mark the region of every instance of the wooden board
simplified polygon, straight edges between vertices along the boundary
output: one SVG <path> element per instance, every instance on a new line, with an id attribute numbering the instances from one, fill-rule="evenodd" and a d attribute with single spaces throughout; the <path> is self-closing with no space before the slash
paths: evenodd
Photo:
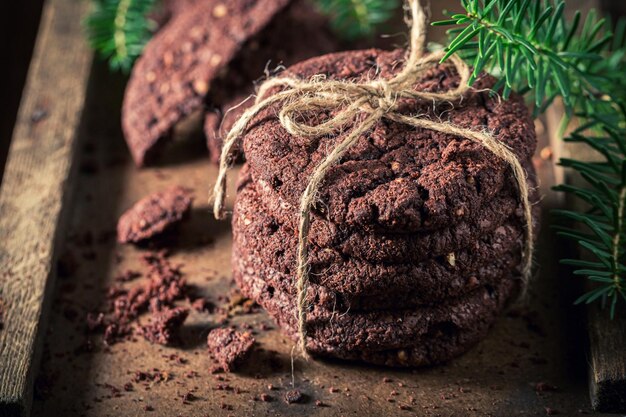
<path id="1" fill-rule="evenodd" d="M 4 327 L 0 332 L 0 415 L 28 415 L 32 396 L 33 376 L 37 369 L 40 343 L 53 285 L 54 265 L 54 250 L 64 228 L 62 223 L 72 182 L 71 168 L 84 100 L 91 59 L 91 54 L 82 38 L 80 18 L 87 5 L 83 0 L 49 0 L 44 8 L 37 42 L 9 153 L 0 194 L 0 295 L 4 309 Z"/>
<path id="2" fill-rule="evenodd" d="M 588 308 L 588 323 L 590 343 L 590 361 L 589 368 L 590 392 L 592 405 L 595 410 L 610 413 L 626 413 L 626 348 L 626 308 L 620 308 L 616 310 L 617 317 L 613 320 L 609 320 L 607 310 L 601 310 L 598 304 L 594 304 Z"/>

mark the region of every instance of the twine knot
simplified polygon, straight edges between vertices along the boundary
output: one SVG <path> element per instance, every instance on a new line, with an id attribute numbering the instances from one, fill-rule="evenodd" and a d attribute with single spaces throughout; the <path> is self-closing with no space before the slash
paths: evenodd
<path id="1" fill-rule="evenodd" d="M 226 178 L 230 162 L 230 155 L 252 120 L 261 111 L 275 104 L 282 105 L 278 115 L 281 124 L 292 136 L 313 137 L 332 134 L 352 123 L 350 131 L 341 137 L 337 144 L 314 170 L 300 201 L 296 279 L 298 328 L 302 352 L 306 357 L 306 317 L 308 310 L 306 297 L 309 280 L 308 253 L 308 240 L 311 210 L 314 206 L 318 190 L 327 172 L 361 136 L 383 119 L 464 138 L 480 144 L 486 149 L 509 164 L 516 180 L 525 220 L 525 243 L 522 256 L 522 298 L 530 280 L 534 242 L 532 215 L 526 174 L 517 156 L 509 147 L 487 132 L 480 132 L 417 116 L 409 116 L 398 111 L 399 99 L 427 100 L 435 102 L 459 100 L 469 89 L 468 82 L 470 74 L 469 68 L 456 54 L 449 57 L 460 78 L 457 88 L 441 92 L 429 92 L 415 91 L 414 86 L 428 69 L 438 64 L 444 55 L 443 51 L 423 55 L 426 29 L 426 15 L 418 0 L 408 0 L 412 20 L 411 29 L 411 43 L 406 64 L 400 72 L 389 80 L 377 79 L 361 82 L 330 80 L 324 75 L 315 76 L 307 80 L 288 77 L 269 79 L 261 85 L 255 104 L 240 117 L 226 136 L 220 162 L 220 168 L 214 190 L 214 214 L 216 218 L 223 218 Z M 320 124 L 310 125 L 303 120 L 302 114 L 328 112 L 331 116 Z M 358 115 L 363 115 L 362 120 L 354 121 Z"/>

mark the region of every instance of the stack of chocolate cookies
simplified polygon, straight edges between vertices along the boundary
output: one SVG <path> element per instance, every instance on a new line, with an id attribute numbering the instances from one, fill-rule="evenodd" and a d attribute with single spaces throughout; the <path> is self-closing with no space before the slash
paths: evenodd
<path id="1" fill-rule="evenodd" d="M 306 348 L 310 354 L 395 366 L 417 366 L 440 363 L 462 354 L 484 337 L 498 315 L 519 290 L 525 224 L 517 187 L 508 164 L 472 141 L 383 119 L 365 134 L 326 175 L 316 199 L 308 241 L 309 280 L 306 307 Z M 251 124 L 242 141 L 247 161 L 241 172 L 233 219 L 233 276 L 243 293 L 262 305 L 290 337 L 298 338 L 296 275 L 298 238 L 298 207 L 307 182 L 316 166 L 351 129 L 351 125 L 333 135 L 311 138 L 291 136 L 279 123 L 277 106 L 262 111 Z M 504 101 L 487 91 L 496 81 L 488 76 L 481 76 L 470 93 L 457 102 L 435 103 L 404 99 L 399 112 L 448 122 L 463 128 L 490 131 L 513 151 L 526 169 L 532 202 L 536 202 L 535 176 L 531 161 L 536 145 L 534 126 L 523 101 L 518 96 Z M 324 73 L 328 78 L 359 81 L 393 77 L 403 66 L 405 51 L 366 50 L 326 55 L 305 61 L 286 70 L 285 75 L 305 78 Z M 429 69 L 415 86 L 416 91 L 448 91 L 458 85 L 459 78 L 453 67 L 442 65 Z M 308 124 L 321 123 L 334 115 L 330 111 L 301 115 Z"/>

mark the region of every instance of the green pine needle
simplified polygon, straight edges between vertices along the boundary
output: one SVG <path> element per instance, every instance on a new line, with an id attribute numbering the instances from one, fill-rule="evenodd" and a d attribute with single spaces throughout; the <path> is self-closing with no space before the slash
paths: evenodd
<path id="1" fill-rule="evenodd" d="M 316 0 L 320 10 L 331 18 L 331 24 L 337 34 L 346 39 L 351 40 L 366 36 L 370 36 L 374 33 L 378 26 L 387 21 L 392 17 L 394 12 L 399 6 L 399 0 Z"/>
<path id="2" fill-rule="evenodd" d="M 433 23 L 433 25 L 455 25 L 448 32 L 451 38 L 444 59 L 457 52 L 475 68 L 469 83 L 473 84 L 482 69 L 500 78 L 495 87 L 505 98 L 513 91 L 524 94 L 534 106 L 534 116 L 541 114 L 558 96 L 563 100 L 567 116 L 577 116 L 583 125 L 564 140 L 584 144 L 595 150 L 603 160 L 595 162 L 562 159 L 559 164 L 577 171 L 588 184 L 586 188 L 565 184 L 555 187 L 586 202 L 591 209 L 584 213 L 567 210 L 555 211 L 562 218 L 579 226 L 573 228 L 556 226 L 558 233 L 576 241 L 593 260 L 565 259 L 563 263 L 579 268 L 573 274 L 585 276 L 594 284 L 592 290 L 582 295 L 575 303 L 591 303 L 597 301 L 608 307 L 612 318 L 619 300 L 626 301 L 626 41 L 626 22 L 618 22 L 613 35 L 608 23 L 592 12 L 583 20 L 579 11 L 569 20 L 564 17 L 565 2 L 561 0 L 461 0 L 465 12 L 451 14 L 449 19 Z"/>
<path id="3" fill-rule="evenodd" d="M 100 57 L 108 61 L 110 68 L 115 71 L 129 72 L 135 60 L 141 53 L 156 27 L 155 23 L 148 18 L 149 14 L 154 8 L 157 0 L 93 0 L 93 12 L 87 17 L 86 22 L 90 44 Z"/>

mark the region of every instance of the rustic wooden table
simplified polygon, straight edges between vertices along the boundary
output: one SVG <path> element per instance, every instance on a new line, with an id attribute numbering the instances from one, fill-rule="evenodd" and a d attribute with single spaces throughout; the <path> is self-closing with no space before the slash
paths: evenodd
<path id="1" fill-rule="evenodd" d="M 192 120 L 177 131 L 164 159 L 156 166 L 140 170 L 134 168 L 120 132 L 119 112 L 125 79 L 110 74 L 100 63 L 92 67 L 82 58 L 65 63 L 86 76 L 73 78 L 78 90 L 69 101 L 62 97 L 62 85 L 50 89 L 56 94 L 44 102 L 51 117 L 35 121 L 27 118 L 38 109 L 42 95 L 33 95 L 21 113 L 21 128 L 31 140 L 14 146 L 34 147 L 32 138 L 48 138 L 53 153 L 55 140 L 66 136 L 53 123 L 69 123 L 77 128 L 75 134 L 67 134 L 77 152 L 56 156 L 76 168 L 77 175 L 66 164 L 58 171 L 47 170 L 45 157 L 38 167 L 29 166 L 34 175 L 54 175 L 46 179 L 64 191 L 69 180 L 74 191 L 65 202 L 52 197 L 55 216 L 69 219 L 60 243 L 54 245 L 54 229 L 42 229 L 50 246 L 31 246 L 50 271 L 57 256 L 63 263 L 51 298 L 52 310 L 44 336 L 42 365 L 32 373 L 37 374 L 32 416 L 80 415 L 89 416 L 163 415 L 174 416 L 312 415 L 327 416 L 359 415 L 484 416 L 545 415 L 554 411 L 564 415 L 590 414 L 585 349 L 584 311 L 571 305 L 578 290 L 571 277 L 557 262 L 570 248 L 544 226 L 537 251 L 537 273 L 526 306 L 514 307 L 499 320 L 486 339 L 464 356 L 445 366 L 415 370 L 398 370 L 334 361 L 304 360 L 296 356 L 292 368 L 291 359 L 292 342 L 286 339 L 263 312 L 233 315 L 229 320 L 236 325 L 250 324 L 256 330 L 259 347 L 238 374 L 212 375 L 205 345 L 206 333 L 217 324 L 215 315 L 193 312 L 183 327 L 183 346 L 172 349 L 150 344 L 141 338 L 105 348 L 100 337 L 85 332 L 85 315 L 106 305 L 106 288 L 113 284 L 116 276 L 128 269 L 140 269 L 140 258 L 145 249 L 115 244 L 114 230 L 118 216 L 140 197 L 178 183 L 195 189 L 196 201 L 191 220 L 183 225 L 172 247 L 171 262 L 181 264 L 187 281 L 217 303 L 233 289 L 230 277 L 231 234 L 228 222 L 215 222 L 209 213 L 208 192 L 217 172 L 205 156 L 203 141 Z M 77 37 L 77 25 L 63 21 L 83 12 L 73 0 L 49 0 L 43 13 L 53 33 Z M 548 224 L 549 210 L 563 203 L 549 188 L 556 181 L 552 161 L 537 157 L 535 162 L 542 183 L 544 224 Z M 28 335 L 6 336 L 6 330 L 19 331 L 10 320 L 20 320 L 13 311 L 0 337 L 0 357 L 8 358 L 19 350 L 1 343 L 9 337 L 34 343 L 28 347 L 30 353 L 37 350 L 32 336 L 42 329 L 30 329 Z M 132 382 L 135 372 L 156 369 L 167 373 L 167 380 L 146 385 Z M 282 398 L 290 386 L 294 385 L 306 395 L 305 403 L 288 405 Z M 538 123 L 540 148 L 550 145 L 551 123 Z M 25 293 L 41 295 L 47 288 L 36 282 Z M 33 210 L 34 221 L 28 230 L 35 234 L 43 221 Z M 41 75 L 32 82 L 42 86 L 50 76 Z M 264 392 L 273 398 L 272 402 L 256 401 Z M 31 309 L 31 314 L 45 314 L 45 306 Z M 192 391 L 194 400 L 184 403 L 183 395 Z M 538 383 L 556 390 L 536 390 Z M 82 56 L 84 45 L 72 44 Z M 9 276 L 5 269 L 2 276 L 6 285 Z M 26 365 L 38 362 L 25 356 Z M 4 386 L 13 382 L 6 378 L 0 382 Z M 14 388 L 18 398 L 22 384 Z M 260 330 L 265 323 L 274 329 Z M 80 108 L 81 114 L 66 110 Z M 131 391 L 123 389 L 131 381 Z"/>

